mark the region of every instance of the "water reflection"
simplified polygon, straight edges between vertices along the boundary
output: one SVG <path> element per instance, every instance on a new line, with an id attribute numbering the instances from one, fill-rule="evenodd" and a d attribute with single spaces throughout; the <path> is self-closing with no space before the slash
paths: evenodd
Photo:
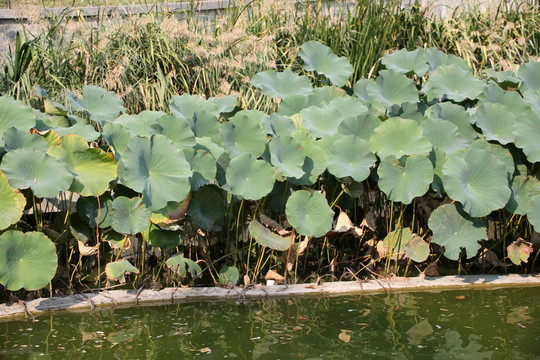
<path id="1" fill-rule="evenodd" d="M 38 318 L 38 322 L 18 322 L 0 323 L 0 359 L 63 359 L 68 358 L 117 359 L 198 358 L 220 359 L 227 358 L 252 359 L 432 359 L 530 359 L 540 356 L 540 288 L 482 291 L 453 291 L 436 293 L 398 293 L 386 295 L 329 298 L 279 299 L 251 301 L 247 304 L 224 302 L 179 304 L 166 306 L 89 312 L 82 314 L 61 314 Z"/>

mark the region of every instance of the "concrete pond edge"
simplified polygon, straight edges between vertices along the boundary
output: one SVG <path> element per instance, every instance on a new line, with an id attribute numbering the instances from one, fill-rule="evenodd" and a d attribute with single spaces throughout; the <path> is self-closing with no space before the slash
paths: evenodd
<path id="1" fill-rule="evenodd" d="M 118 308 L 141 305 L 152 305 L 171 304 L 190 301 L 213 300 L 228 300 L 243 301 L 250 299 L 280 297 L 314 296 L 362 295 L 409 291 L 437 291 L 461 289 L 491 289 L 509 287 L 519 287 L 540 286 L 540 275 L 472 275 L 386 279 L 370 280 L 361 282 L 357 281 L 328 282 L 318 285 L 313 283 L 289 285 L 275 285 L 271 286 L 259 285 L 229 288 L 206 287 L 166 288 L 159 290 L 142 289 L 119 290 L 105 290 L 76 294 L 63 297 L 43 298 L 8 305 L 0 304 L 0 321 L 16 320 L 23 318 L 32 319 L 36 316 L 59 311 L 92 311 L 110 308 Z"/>

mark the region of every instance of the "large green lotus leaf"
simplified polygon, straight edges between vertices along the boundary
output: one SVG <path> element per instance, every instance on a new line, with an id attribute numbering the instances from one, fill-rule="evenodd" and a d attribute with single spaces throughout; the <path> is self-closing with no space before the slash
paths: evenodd
<path id="1" fill-rule="evenodd" d="M 416 236 L 409 241 L 405 247 L 405 252 L 406 256 L 416 262 L 420 263 L 424 261 L 428 258 L 430 252 L 430 248 L 428 243 L 418 236 Z"/>
<path id="2" fill-rule="evenodd" d="M 420 77 L 424 76 L 430 68 L 426 60 L 426 51 L 422 48 L 418 48 L 413 51 L 409 51 L 406 49 L 402 49 L 389 54 L 384 55 L 381 61 L 387 68 L 404 74 L 410 75 L 414 73 Z"/>
<path id="3" fill-rule="evenodd" d="M 287 178 L 292 183 L 300 185 L 311 185 L 316 182 L 320 174 L 322 174 L 326 169 L 328 156 L 323 149 L 311 140 L 305 140 L 303 141 L 299 141 L 305 154 L 304 162 L 302 166 L 302 171 L 305 173 L 299 178 Z"/>
<path id="4" fill-rule="evenodd" d="M 194 193 L 190 202 L 187 212 L 194 224 L 200 228 L 209 231 L 214 231 L 215 225 L 221 223 L 224 217 L 226 209 L 226 200 L 223 191 L 215 185 L 206 185 Z"/>
<path id="5" fill-rule="evenodd" d="M 195 144 L 195 136 L 188 122 L 177 117 L 173 115 L 165 115 L 157 118 L 158 129 L 158 133 L 164 135 L 168 138 L 180 149 L 185 148 L 192 148 Z"/>
<path id="6" fill-rule="evenodd" d="M 86 112 L 91 120 L 95 121 L 101 124 L 112 121 L 117 118 L 120 113 L 124 113 L 126 110 L 121 99 L 115 93 L 96 86 L 86 85 L 83 88 L 83 94 L 82 98 L 78 98 L 76 95 L 69 91 L 67 91 L 67 96 L 71 104 L 75 110 Z"/>
<path id="7" fill-rule="evenodd" d="M 244 154 L 231 160 L 226 170 L 226 181 L 232 194 L 241 196 L 246 199 L 251 200 L 257 200 L 265 196 L 272 190 L 275 179 L 275 172 L 271 165 L 263 160 L 258 160 L 250 154 Z"/>
<path id="8" fill-rule="evenodd" d="M 218 110 L 218 113 L 227 113 L 232 112 L 235 108 L 238 102 L 238 100 L 236 96 L 232 94 L 231 95 L 225 96 L 212 97 L 208 99 L 208 101 L 215 104 Z"/>
<path id="9" fill-rule="evenodd" d="M 117 280 L 121 283 L 125 283 L 125 273 L 137 273 L 140 271 L 135 267 L 126 259 L 122 259 L 114 262 L 108 263 L 105 268 L 105 272 L 108 279 L 113 280 Z"/>
<path id="10" fill-rule="evenodd" d="M 172 256 L 166 261 L 166 265 L 172 270 L 176 273 L 183 277 L 189 272 L 193 278 L 199 276 L 202 272 L 201 267 L 194 261 L 187 258 L 184 258 L 183 254 L 177 254 Z"/>
<path id="11" fill-rule="evenodd" d="M 285 212 L 289 223 L 293 226 L 298 233 L 302 235 L 319 237 L 323 236 L 332 229 L 332 225 L 334 213 L 329 206 L 326 199 L 321 193 L 317 192 L 310 193 L 304 190 L 299 190 L 292 194 L 287 201 Z"/>
<path id="12" fill-rule="evenodd" d="M 433 146 L 443 151 L 448 156 L 453 154 L 461 150 L 465 150 L 471 142 L 471 141 L 460 134 L 456 126 L 451 122 L 436 118 L 429 118 L 420 123 L 424 136 L 429 139 Z"/>
<path id="13" fill-rule="evenodd" d="M 94 141 L 100 137 L 100 133 L 95 130 L 94 127 L 81 121 L 77 123 L 73 126 L 68 127 L 64 127 L 54 128 L 59 137 L 62 137 L 68 135 L 77 135 L 83 137 L 87 141 Z"/>
<path id="14" fill-rule="evenodd" d="M 279 115 L 277 113 L 273 113 L 269 116 L 266 116 L 262 121 L 262 127 L 265 133 L 274 137 L 283 135 L 284 136 L 290 136 L 296 129 L 294 122 L 291 117 Z"/>
<path id="15" fill-rule="evenodd" d="M 369 84 L 367 88 L 367 93 L 372 104 L 377 109 L 381 106 L 386 109 L 388 109 L 394 105 L 400 105 L 409 102 L 416 103 L 419 99 L 419 94 L 412 80 L 400 73 L 393 70 L 382 70 L 374 83 Z"/>
<path id="16" fill-rule="evenodd" d="M 458 127 L 458 132 L 466 138 L 472 140 L 476 139 L 478 135 L 471 124 L 472 124 L 471 117 L 469 113 L 463 107 L 453 103 L 449 102 L 442 103 L 436 104 L 429 108 L 429 117 L 449 121 Z"/>
<path id="17" fill-rule="evenodd" d="M 119 124 L 111 123 L 107 123 L 103 128 L 102 136 L 105 140 L 113 149 L 115 154 L 115 158 L 119 159 L 121 154 L 127 149 L 127 145 L 132 136 L 129 130 L 125 127 Z"/>
<path id="18" fill-rule="evenodd" d="M 529 90 L 524 92 L 523 94 L 523 98 L 524 102 L 526 102 L 534 112 L 539 113 L 540 113 L 540 89 L 536 89 L 538 90 Z"/>
<path id="19" fill-rule="evenodd" d="M 133 135 L 138 135 L 142 137 L 149 137 L 157 132 L 154 129 L 158 119 L 166 115 L 164 112 L 156 111 L 144 111 L 136 115 L 122 115 L 115 119 L 114 123 L 120 124 L 128 128 Z"/>
<path id="20" fill-rule="evenodd" d="M 272 98 L 276 97 L 279 98 L 284 99 L 290 96 L 297 95 L 307 96 L 313 92 L 313 88 L 309 79 L 307 76 L 298 76 L 289 69 L 287 69 L 282 72 L 268 71 L 257 73 L 249 83 L 260 89 L 268 96 Z"/>
<path id="21" fill-rule="evenodd" d="M 327 163 L 328 171 L 338 178 L 341 178 L 349 176 L 359 182 L 363 181 L 369 176 L 371 167 L 375 164 L 376 158 L 374 154 L 370 151 L 369 142 L 352 135 L 341 136 L 339 141 L 335 142 L 332 147 Z"/>
<path id="22" fill-rule="evenodd" d="M 444 256 L 452 260 L 458 260 L 462 248 L 466 249 L 467 258 L 474 257 L 480 247 L 477 241 L 487 239 L 487 232 L 486 223 L 480 219 L 476 218 L 472 218 L 462 211 L 462 209 L 454 204 L 446 204 L 440 206 L 433 211 L 429 219 L 428 225 L 433 234 L 430 241 L 445 247 Z"/>
<path id="23" fill-rule="evenodd" d="M 405 250 L 407 244 L 416 236 L 412 233 L 411 229 L 407 227 L 408 228 L 400 228 L 390 232 L 387 234 L 383 241 L 383 245 L 388 249 L 391 250 L 394 255 L 393 258 L 395 258 L 398 253 L 403 253 Z"/>
<path id="24" fill-rule="evenodd" d="M 3 134 L 3 138 L 5 151 L 10 151 L 23 148 L 35 149 L 41 152 L 46 152 L 48 148 L 48 144 L 39 134 L 35 133 L 30 133 L 26 131 L 22 131 L 16 128 L 10 128 L 5 130 Z"/>
<path id="25" fill-rule="evenodd" d="M 398 159 L 393 156 L 389 156 L 382 159 L 377 172 L 379 178 L 378 185 L 381 190 L 387 195 L 390 200 L 400 202 L 404 204 L 410 204 L 414 198 L 424 195 L 428 190 L 434 175 L 432 163 L 427 157 L 420 155 L 413 155 L 411 156 Z"/>
<path id="26" fill-rule="evenodd" d="M 198 95 L 192 95 L 185 93 L 180 96 L 176 95 L 171 98 L 169 105 L 170 109 L 174 115 L 182 119 L 188 120 L 192 119 L 196 112 L 204 112 L 208 114 L 216 117 L 219 115 L 220 111 L 215 101 L 210 101 L 203 98 Z"/>
<path id="27" fill-rule="evenodd" d="M 531 113 L 530 116 L 520 117 L 518 121 L 514 123 L 515 145 L 523 150 L 529 162 L 534 163 L 540 161 L 540 114 L 535 114 Z"/>
<path id="28" fill-rule="evenodd" d="M 319 87 L 313 89 L 313 94 L 318 95 L 321 99 L 323 104 L 329 104 L 334 100 L 338 98 L 345 97 L 350 97 L 345 90 L 339 87 L 335 86 L 328 85 L 328 86 Z"/>
<path id="29" fill-rule="evenodd" d="M 443 178 L 444 178 L 442 171 L 443 166 L 447 159 L 446 153 L 438 148 L 433 148 L 432 152 L 429 154 L 429 158 L 432 163 L 434 176 L 433 177 L 433 181 L 431 185 L 432 189 L 437 192 L 439 196 L 442 196 L 445 191 L 444 190 Z"/>
<path id="30" fill-rule="evenodd" d="M 305 155 L 300 143 L 298 142 L 290 136 L 284 135 L 286 136 L 279 136 L 272 138 L 269 144 L 269 149 L 273 166 L 283 175 L 287 177 L 292 177 L 299 178 L 303 176 L 304 172 L 302 169 L 304 163 Z"/>
<path id="31" fill-rule="evenodd" d="M 524 215 L 528 212 L 528 206 L 533 196 L 540 195 L 540 181 L 534 177 L 523 175 L 516 175 L 513 179 L 510 185 L 511 191 L 511 195 L 510 199 L 504 208 L 513 214 Z"/>
<path id="32" fill-rule="evenodd" d="M 157 134 L 149 139 L 145 138 L 135 137 L 128 143 L 128 148 L 122 155 L 122 161 L 125 171 L 123 175 L 125 184 L 134 190 L 143 194 L 144 201 L 151 210 L 157 210 L 162 208 L 170 201 L 182 201 L 190 191 L 189 177 L 192 175 L 189 164 L 186 160 L 183 153 L 165 136 Z"/>
<path id="33" fill-rule="evenodd" d="M 15 127 L 21 131 L 26 132 L 36 125 L 36 116 L 32 109 L 28 106 L 24 105 L 21 101 L 17 101 L 8 96 L 0 96 L 0 137 L 2 137 L 5 131 L 10 128 Z"/>
<path id="34" fill-rule="evenodd" d="M 17 188 L 30 187 L 35 196 L 41 198 L 52 198 L 57 196 L 59 192 L 67 190 L 71 185 L 73 181 L 73 176 L 65 164 L 42 152 L 32 149 L 19 149 L 11 151 L 4 155 L 0 168 L 6 176 L 11 186 Z"/>
<path id="35" fill-rule="evenodd" d="M 376 116 L 372 114 L 363 114 L 361 115 L 353 116 L 345 118 L 338 127 L 338 133 L 345 135 L 354 135 L 364 140 L 369 141 L 374 129 L 381 125 L 381 120 Z"/>
<path id="36" fill-rule="evenodd" d="M 224 156 L 229 157 L 224 148 L 214 142 L 211 138 L 207 137 L 203 137 L 201 138 L 195 138 L 196 143 L 193 147 L 193 150 L 201 150 L 211 153 L 214 158 L 218 160 Z"/>
<path id="37" fill-rule="evenodd" d="M 514 129 L 514 124 L 517 120 L 508 107 L 502 104 L 486 103 L 480 106 L 479 106 L 473 118 L 477 126 L 482 129 L 482 132 L 487 140 L 493 140 L 505 145 L 514 141 L 515 137 L 513 133 Z"/>
<path id="38" fill-rule="evenodd" d="M 513 71 L 497 71 L 491 68 L 485 70 L 485 74 L 490 78 L 494 80 L 502 86 L 506 85 L 515 86 L 520 85 L 521 81 L 516 75 Z"/>
<path id="39" fill-rule="evenodd" d="M 244 154 L 251 154 L 256 158 L 262 155 L 265 149 L 266 136 L 260 127 L 259 123 L 250 118 L 250 116 L 237 114 L 229 121 L 222 124 L 219 129 L 224 147 L 231 157 L 235 157 Z"/>
<path id="40" fill-rule="evenodd" d="M 221 285 L 226 286 L 236 285 L 237 284 L 240 277 L 240 274 L 238 268 L 234 266 L 227 266 L 227 265 L 222 267 L 218 274 L 218 278 Z"/>
<path id="41" fill-rule="evenodd" d="M 422 128 L 416 121 L 398 118 L 395 118 L 391 118 L 385 121 L 378 127 L 374 130 L 370 140 L 370 146 L 372 151 L 376 153 L 381 158 L 388 156 L 393 156 L 400 158 L 405 155 L 411 155 L 416 154 L 423 155 L 427 155 L 431 152 L 432 144 L 423 134 Z"/>
<path id="42" fill-rule="evenodd" d="M 329 157 L 331 153 L 333 145 L 337 142 L 338 142 L 345 136 L 338 133 L 333 134 L 327 135 L 320 139 L 316 140 L 316 143 Z"/>
<path id="43" fill-rule="evenodd" d="M 530 224 L 533 225 L 534 229 L 536 232 L 540 232 L 540 195 L 536 195 L 531 198 L 529 203 L 528 206 L 527 217 Z"/>
<path id="44" fill-rule="evenodd" d="M 371 105 L 371 99 L 367 89 L 370 87 L 375 86 L 375 81 L 372 79 L 368 79 L 364 78 L 357 81 L 354 86 L 354 93 L 361 102 L 367 105 Z"/>
<path id="45" fill-rule="evenodd" d="M 55 275 L 57 266 L 57 261 L 56 248 L 50 239 L 42 233 L 36 232 L 31 232 L 23 233 L 19 231 L 8 231 L 0 236 L 0 283 L 4 285 L 9 291 L 16 291 L 22 288 L 29 290 L 38 290 L 46 286 Z"/>
<path id="46" fill-rule="evenodd" d="M 94 229 L 99 222 L 99 228 L 106 228 L 111 226 L 112 220 L 111 212 L 112 210 L 112 199 L 108 193 L 98 198 L 94 197 L 79 197 L 76 205 L 78 213 L 82 219 L 88 223 Z"/>
<path id="47" fill-rule="evenodd" d="M 473 76 L 472 76 L 470 72 L 463 69 L 457 65 L 452 65 L 448 66 L 439 66 L 431 75 L 429 79 L 424 85 L 422 91 L 430 98 L 440 98 L 453 100 L 457 102 L 463 101 L 466 99 L 476 99 L 483 91 L 486 85 L 484 81 L 480 80 Z"/>
<path id="48" fill-rule="evenodd" d="M 305 95 L 292 95 L 283 100 L 280 104 L 278 110 L 277 114 L 284 116 L 292 116 L 299 113 L 303 109 L 313 106 L 322 107 L 324 100 L 317 93 L 313 93 L 307 96 Z"/>
<path id="49" fill-rule="evenodd" d="M 181 243 L 182 239 L 182 231 L 177 231 L 165 230 L 161 229 L 156 225 L 150 223 L 150 227 L 142 233 L 144 240 L 149 244 L 154 247 L 165 248 L 173 248 L 177 246 Z"/>
<path id="50" fill-rule="evenodd" d="M 26 199 L 22 193 L 17 189 L 12 188 L 9 184 L 3 172 L 1 170 L 0 173 L 0 231 L 18 222 L 23 214 L 26 203 Z"/>
<path id="51" fill-rule="evenodd" d="M 357 116 L 366 115 L 370 114 L 368 107 L 361 101 L 358 98 L 349 96 L 341 96 L 333 99 L 326 105 L 324 107 L 332 108 L 339 113 L 342 118 L 357 117 Z"/>
<path id="52" fill-rule="evenodd" d="M 527 103 L 517 91 L 505 91 L 497 85 L 492 83 L 488 84 L 484 91 L 479 97 L 479 101 L 483 103 L 494 103 L 504 105 L 508 107 L 514 117 L 518 118 L 522 116 L 526 116 L 530 113 L 531 109 L 530 105 Z"/>
<path id="53" fill-rule="evenodd" d="M 216 160 L 211 153 L 205 150 L 199 150 L 185 149 L 184 152 L 185 157 L 191 167 L 192 174 L 189 178 L 192 192 L 198 190 L 200 187 L 213 181 L 216 176 L 217 169 Z"/>
<path id="54" fill-rule="evenodd" d="M 112 153 L 106 153 L 102 150 L 98 148 L 90 148 L 85 140 L 81 137 L 74 135 L 66 135 L 61 140 L 60 144 L 51 146 L 47 153 L 58 160 L 67 165 L 68 169 L 73 173 L 75 180 L 71 187 L 72 191 L 79 193 L 83 196 L 97 196 L 103 194 L 108 188 L 110 182 L 116 179 L 117 175 L 117 167 Z"/>
<path id="55" fill-rule="evenodd" d="M 283 237 L 277 234 L 276 234 L 256 220 L 252 220 L 249 226 L 249 230 L 252 237 L 261 245 L 275 250 L 282 251 L 288 250 L 291 246 L 292 242 L 290 237 Z"/>
<path id="56" fill-rule="evenodd" d="M 520 66 L 518 72 L 518 76 L 522 82 L 520 89 L 523 92 L 530 90 L 536 90 L 540 89 L 540 62 L 529 62 Z"/>
<path id="57" fill-rule="evenodd" d="M 458 153 L 448 158 L 443 167 L 444 183 L 444 187 L 450 198 L 461 202 L 465 211 L 470 215 L 474 217 L 480 217 L 487 216 L 493 211 L 504 207 L 510 197 L 511 192 L 508 186 L 507 173 L 505 165 L 497 159 L 487 150 L 472 149 L 468 151 Z"/>
<path id="58" fill-rule="evenodd" d="M 312 135 L 318 138 L 337 133 L 338 127 L 343 120 L 343 118 L 332 108 L 320 108 L 313 106 L 300 111 L 300 117 L 302 121 L 302 128 L 309 130 Z"/>
<path id="59" fill-rule="evenodd" d="M 219 124 L 217 116 L 206 112 L 196 112 L 192 118 L 186 120 L 188 123 L 194 135 L 199 138 L 206 137 L 211 138 L 213 142 L 217 144 L 221 144 L 221 137 L 219 131 Z"/>
<path id="60" fill-rule="evenodd" d="M 467 61 L 454 55 L 448 55 L 444 53 L 437 48 L 430 48 L 426 50 L 426 60 L 430 67 L 430 71 L 432 72 L 441 66 L 455 65 L 468 72 L 472 75 L 473 72 Z"/>
<path id="61" fill-rule="evenodd" d="M 511 152 L 507 149 L 500 145 L 495 143 L 490 143 L 483 139 L 478 139 L 470 144 L 469 149 L 483 149 L 487 150 L 498 160 L 505 164 L 506 170 L 509 175 L 513 174 L 515 170 L 515 166 L 513 158 Z"/>
<path id="62" fill-rule="evenodd" d="M 353 67 L 345 57 L 339 57 L 332 53 L 332 50 L 328 47 L 316 41 L 308 41 L 301 46 L 298 54 L 304 62 L 304 69 L 308 71 L 316 71 L 317 73 L 325 75 L 333 84 L 340 87 L 345 85 L 353 72 Z"/>
<path id="63" fill-rule="evenodd" d="M 122 196 L 115 198 L 112 204 L 111 217 L 111 225 L 114 230 L 120 233 L 134 235 L 148 229 L 149 227 L 151 217 L 151 213 L 150 209 L 146 207 L 142 199 L 138 198 L 129 198 Z"/>

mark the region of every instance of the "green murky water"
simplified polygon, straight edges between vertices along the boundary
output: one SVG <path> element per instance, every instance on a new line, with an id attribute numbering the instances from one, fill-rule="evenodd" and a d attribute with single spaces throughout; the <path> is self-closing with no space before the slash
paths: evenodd
<path id="1" fill-rule="evenodd" d="M 172 359 L 195 358 L 218 359 L 228 358 L 249 359 L 526 359 L 540 359 L 540 287 L 498 290 L 394 293 L 387 295 L 254 300 L 245 305 L 234 302 L 204 302 L 88 312 L 84 313 L 51 315 L 37 318 L 38 322 L 24 321 L 0 323 L 0 359 Z"/>

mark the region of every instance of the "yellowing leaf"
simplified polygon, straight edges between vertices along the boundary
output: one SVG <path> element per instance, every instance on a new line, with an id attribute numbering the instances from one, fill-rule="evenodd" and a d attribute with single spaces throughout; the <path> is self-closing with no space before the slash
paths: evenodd
<path id="1" fill-rule="evenodd" d="M 347 332 L 351 332 L 351 330 L 341 330 L 341 332 L 338 336 L 338 338 L 342 341 L 346 343 L 349 343 L 351 339 L 351 336 L 347 334 L 349 333 Z"/>

